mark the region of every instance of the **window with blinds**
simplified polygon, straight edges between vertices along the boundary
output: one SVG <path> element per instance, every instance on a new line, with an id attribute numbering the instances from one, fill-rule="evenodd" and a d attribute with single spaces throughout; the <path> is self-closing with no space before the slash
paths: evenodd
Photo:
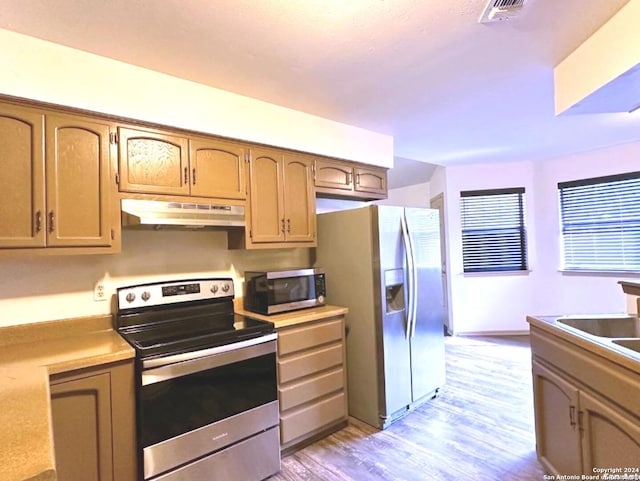
<path id="1" fill-rule="evenodd" d="M 462 224 L 463 256 L 464 272 L 522 271 L 527 270 L 526 235 L 524 218 L 525 200 L 525 188 L 512 188 L 477 191 L 464 191 L 460 193 Z"/>
<path id="2" fill-rule="evenodd" d="M 640 172 L 558 183 L 558 192 L 560 206 L 563 266 L 564 270 L 611 271 L 640 271 Z"/>

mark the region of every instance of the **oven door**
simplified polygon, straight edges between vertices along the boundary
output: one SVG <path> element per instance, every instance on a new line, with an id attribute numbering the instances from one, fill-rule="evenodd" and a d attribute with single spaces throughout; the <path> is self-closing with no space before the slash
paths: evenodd
<path id="1" fill-rule="evenodd" d="M 143 361 L 138 400 L 138 434 L 143 456 L 144 478 L 147 479 L 202 457 L 278 425 L 277 385 L 276 372 L 276 333 L 262 337 L 219 347 L 157 359 Z"/>

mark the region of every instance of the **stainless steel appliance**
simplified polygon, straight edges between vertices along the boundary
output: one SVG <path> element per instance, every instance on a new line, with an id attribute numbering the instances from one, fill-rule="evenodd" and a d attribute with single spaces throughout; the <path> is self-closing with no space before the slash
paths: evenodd
<path id="1" fill-rule="evenodd" d="M 249 311 L 267 315 L 300 309 L 325 305 L 326 288 L 324 270 L 317 268 L 276 271 L 245 272 L 245 285 L 244 308 Z"/>
<path id="2" fill-rule="evenodd" d="M 272 323 L 234 314 L 233 307 L 234 291 L 232 279 L 189 280 L 144 284 L 117 289 L 118 311 L 116 317 L 117 330 L 136 350 L 137 413 L 137 429 L 140 463 L 140 479 L 151 481 L 200 481 L 206 479 L 242 481 L 259 481 L 279 471 L 280 462 L 276 368 L 276 334 Z"/>
<path id="3" fill-rule="evenodd" d="M 129 199 L 121 199 L 122 223 L 124 227 L 151 227 L 155 229 L 166 228 L 187 228 L 196 229 L 245 227 L 245 216 L 244 207 L 235 205 L 170 202 L 155 200 Z"/>
<path id="4" fill-rule="evenodd" d="M 348 307 L 347 324 L 347 353 L 349 414 L 373 426 L 385 428 L 418 405 L 434 396 L 444 382 L 444 337 L 443 333 L 444 307 L 441 274 L 439 220 L 438 210 L 382 206 L 371 206 L 361 208 L 318 215 L 318 246 L 316 250 L 316 262 L 327 272 L 327 287 L 331 303 Z"/>

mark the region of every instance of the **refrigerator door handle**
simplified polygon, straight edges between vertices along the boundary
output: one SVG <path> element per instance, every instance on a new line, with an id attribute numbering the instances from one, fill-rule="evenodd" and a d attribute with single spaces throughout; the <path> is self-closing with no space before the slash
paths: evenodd
<path id="1" fill-rule="evenodd" d="M 403 213 L 403 217 L 405 221 L 405 226 L 406 226 L 410 257 L 411 257 L 411 283 L 410 288 L 412 291 L 412 295 L 413 301 L 411 305 L 411 312 L 410 317 L 411 321 L 409 325 L 410 329 L 409 337 L 412 338 L 415 336 L 417 319 L 418 289 L 418 277 L 416 257 L 412 233 L 408 223 L 406 220 L 406 209 Z"/>
<path id="2" fill-rule="evenodd" d="M 407 319 L 406 328 L 406 338 L 407 340 L 411 338 L 412 328 L 412 320 L 415 302 L 413 285 L 414 283 L 413 277 L 414 273 L 413 259 L 413 255 L 407 223 L 404 211 L 401 217 L 401 223 L 402 237 L 405 250 L 407 265 L 408 307 L 406 310 Z"/>

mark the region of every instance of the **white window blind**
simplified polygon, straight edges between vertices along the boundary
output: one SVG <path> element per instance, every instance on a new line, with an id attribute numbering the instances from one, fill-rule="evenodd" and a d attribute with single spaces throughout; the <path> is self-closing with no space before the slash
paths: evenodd
<path id="1" fill-rule="evenodd" d="M 526 237 L 524 218 L 524 204 L 525 188 L 513 188 L 477 191 L 461 191 L 462 238 L 463 242 L 463 260 L 464 272 L 520 271 L 527 270 Z"/>
<path id="2" fill-rule="evenodd" d="M 558 183 L 558 187 L 561 217 L 563 270 L 612 271 L 640 271 L 640 172 Z"/>

